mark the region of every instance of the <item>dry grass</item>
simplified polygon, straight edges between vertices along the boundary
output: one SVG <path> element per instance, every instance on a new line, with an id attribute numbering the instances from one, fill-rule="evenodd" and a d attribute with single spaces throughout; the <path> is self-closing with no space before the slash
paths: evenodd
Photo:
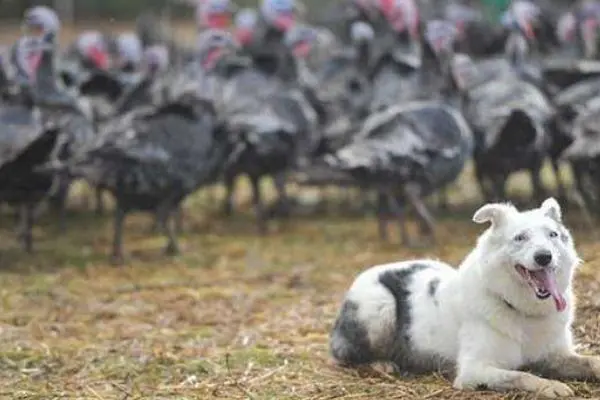
<path id="1" fill-rule="evenodd" d="M 441 219 L 439 226 L 440 247 L 418 252 L 379 242 L 374 221 L 365 217 L 353 218 L 338 216 L 296 218 L 278 225 L 268 238 L 256 237 L 251 214 L 247 210 L 229 221 L 216 217 L 212 197 L 200 194 L 187 203 L 183 255 L 172 260 L 161 255 L 163 239 L 147 233 L 152 221 L 144 216 L 130 218 L 125 240 L 129 258 L 126 268 L 113 268 L 105 261 L 111 238 L 111 219 L 94 217 L 85 207 L 74 204 L 67 234 L 60 234 L 53 220 L 46 218 L 36 227 L 37 253 L 31 256 L 21 253 L 14 241 L 14 224 L 10 214 L 1 215 L 0 285 L 0 397 L 16 399 L 84 398 L 89 399 L 315 399 L 516 399 L 535 398 L 524 394 L 462 393 L 452 390 L 450 383 L 435 375 L 418 379 L 393 377 L 381 372 L 344 370 L 330 364 L 327 345 L 328 334 L 344 292 L 358 272 L 373 264 L 414 257 L 432 256 L 457 264 L 466 253 L 481 230 L 468 219 L 475 206 Z M 585 262 L 576 279 L 579 309 L 575 332 L 584 352 L 600 353 L 600 277 L 598 270 L 600 247 L 591 233 L 579 228 L 575 233 Z M 600 398 L 600 385 L 576 384 L 577 395 L 586 398 Z M 473 189 L 466 180 L 459 197 L 474 201 Z"/>
<path id="2" fill-rule="evenodd" d="M 517 399 L 532 398 L 521 394 L 457 393 L 442 377 L 398 378 L 381 372 L 344 370 L 329 363 L 327 337 L 342 296 L 358 271 L 377 263 L 413 257 L 434 256 L 457 264 L 469 249 L 480 229 L 468 220 L 474 206 L 440 220 L 440 243 L 437 248 L 414 253 L 396 245 L 379 243 L 374 222 L 367 217 L 299 217 L 277 225 L 267 238 L 256 237 L 251 214 L 245 209 L 231 221 L 218 218 L 212 197 L 201 193 L 187 203 L 183 255 L 172 260 L 161 255 L 163 238 L 147 233 L 152 220 L 140 215 L 129 220 L 126 241 L 129 259 L 125 268 L 113 268 L 105 262 L 111 234 L 110 218 L 97 218 L 74 200 L 68 233 L 61 236 L 53 220 L 46 217 L 35 231 L 39 249 L 33 257 L 21 253 L 14 243 L 11 214 L 3 215 L 0 297 L 4 311 L 0 317 L 0 397 L 18 398 L 61 398 L 132 399 L 137 398 L 222 399 Z M 596 264 L 600 248 L 587 231 L 577 230 L 577 238 L 586 263 L 578 275 L 579 311 L 575 332 L 586 352 L 600 352 L 599 279 Z M 599 398 L 600 386 L 576 384 L 579 397 Z"/>

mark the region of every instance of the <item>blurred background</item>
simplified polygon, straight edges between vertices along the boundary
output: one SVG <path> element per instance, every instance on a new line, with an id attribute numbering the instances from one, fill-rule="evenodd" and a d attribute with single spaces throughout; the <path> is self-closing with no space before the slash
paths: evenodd
<path id="1" fill-rule="evenodd" d="M 36 5 L 48 5 L 58 10 L 64 23 L 73 23 L 92 22 L 100 20 L 112 21 L 117 23 L 131 21 L 143 11 L 153 11 L 182 22 L 192 22 L 194 15 L 190 13 L 198 0 L 44 0 L 0 0 L 0 19 L 5 23 L 19 20 L 27 8 Z M 312 22 L 318 22 L 322 19 L 327 18 L 328 12 L 336 3 L 345 0 L 302 0 L 305 11 L 305 19 Z M 505 10 L 511 0 L 471 0 L 472 3 L 480 3 L 485 10 L 486 16 L 491 19 L 497 19 L 502 11 Z M 540 0 L 544 3 L 551 2 L 562 8 L 577 2 L 573 0 Z M 236 5 L 243 7 L 253 6 L 257 4 L 258 0 L 235 0 Z M 444 4 L 446 0 L 420 0 L 420 4 Z"/>
<path id="2" fill-rule="evenodd" d="M 1 13 L 0 18 L 6 20 L 16 20 L 20 18 L 25 10 L 33 5 L 46 5 L 51 6 L 60 12 L 63 21 L 72 21 L 76 23 L 81 21 L 101 19 L 113 19 L 117 21 L 125 21 L 133 19 L 141 12 L 150 10 L 158 12 L 169 13 L 173 18 L 187 20 L 191 20 L 190 11 L 195 4 L 196 0 L 48 0 L 44 1 L 36 0 L 0 0 Z M 302 0 L 307 12 L 306 16 L 307 20 L 318 20 L 335 3 L 344 0 Z M 489 18 L 497 17 L 501 11 L 505 9 L 510 0 L 476 0 L 485 6 Z M 254 6 L 258 0 L 235 0 L 236 4 L 241 7 Z M 443 3 L 445 0 L 424 0 L 419 3 Z M 552 0 L 557 3 L 566 4 L 573 3 L 573 0 Z"/>

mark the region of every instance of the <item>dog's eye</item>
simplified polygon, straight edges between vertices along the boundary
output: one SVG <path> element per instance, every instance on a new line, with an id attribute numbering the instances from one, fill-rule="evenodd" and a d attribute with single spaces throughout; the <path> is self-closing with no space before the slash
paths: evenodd
<path id="1" fill-rule="evenodd" d="M 517 242 L 522 242 L 526 240 L 527 240 L 527 238 L 526 234 L 522 233 L 515 236 L 514 239 Z"/>
<path id="2" fill-rule="evenodd" d="M 551 238 L 555 238 L 558 237 L 558 233 L 555 231 L 551 231 L 549 234 L 549 235 Z"/>

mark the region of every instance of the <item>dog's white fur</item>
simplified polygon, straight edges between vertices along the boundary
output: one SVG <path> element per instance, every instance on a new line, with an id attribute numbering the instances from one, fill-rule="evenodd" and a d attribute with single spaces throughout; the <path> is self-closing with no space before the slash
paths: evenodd
<path id="1" fill-rule="evenodd" d="M 455 368 L 454 388 L 473 389 L 482 386 L 495 390 L 517 389 L 539 393 L 547 397 L 568 396 L 574 394 L 568 386 L 556 380 L 543 379 L 533 374 L 518 370 L 532 365 L 534 370 L 553 378 L 589 379 L 600 378 L 600 359 L 575 354 L 571 328 L 574 311 L 574 297 L 571 285 L 574 270 L 580 261 L 570 234 L 562 223 L 560 205 L 551 197 L 537 209 L 521 212 L 508 204 L 486 204 L 475 213 L 473 219 L 477 223 L 491 222 L 491 226 L 479 238 L 476 245 L 457 270 L 441 262 L 429 260 L 417 260 L 377 266 L 367 270 L 358 276 L 346 296 L 346 300 L 356 305 L 355 322 L 365 329 L 372 361 L 387 361 L 395 340 L 407 332 L 410 342 L 408 357 L 416 361 L 436 358 L 447 362 Z M 540 250 L 551 251 L 559 289 L 567 302 L 566 310 L 558 311 L 552 298 L 541 300 L 515 269 L 516 263 L 535 270 L 534 253 Z M 381 273 L 409 268 L 416 263 L 428 266 L 413 273 L 409 281 L 407 302 L 410 306 L 410 323 L 405 332 L 398 332 L 395 296 L 380 281 Z M 333 355 L 343 364 L 343 353 L 352 346 L 338 324 L 344 316 L 342 311 L 332 334 L 331 343 Z M 439 278 L 434 300 L 429 284 L 434 278 Z"/>

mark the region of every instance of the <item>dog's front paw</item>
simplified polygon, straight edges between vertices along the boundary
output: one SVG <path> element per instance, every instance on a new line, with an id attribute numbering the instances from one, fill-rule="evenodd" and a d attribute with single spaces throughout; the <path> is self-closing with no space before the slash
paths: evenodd
<path id="1" fill-rule="evenodd" d="M 543 397 L 550 398 L 569 397 L 574 395 L 574 391 L 567 385 L 561 382 L 554 380 L 548 380 L 542 379 L 540 383 L 539 388 L 536 392 Z"/>

